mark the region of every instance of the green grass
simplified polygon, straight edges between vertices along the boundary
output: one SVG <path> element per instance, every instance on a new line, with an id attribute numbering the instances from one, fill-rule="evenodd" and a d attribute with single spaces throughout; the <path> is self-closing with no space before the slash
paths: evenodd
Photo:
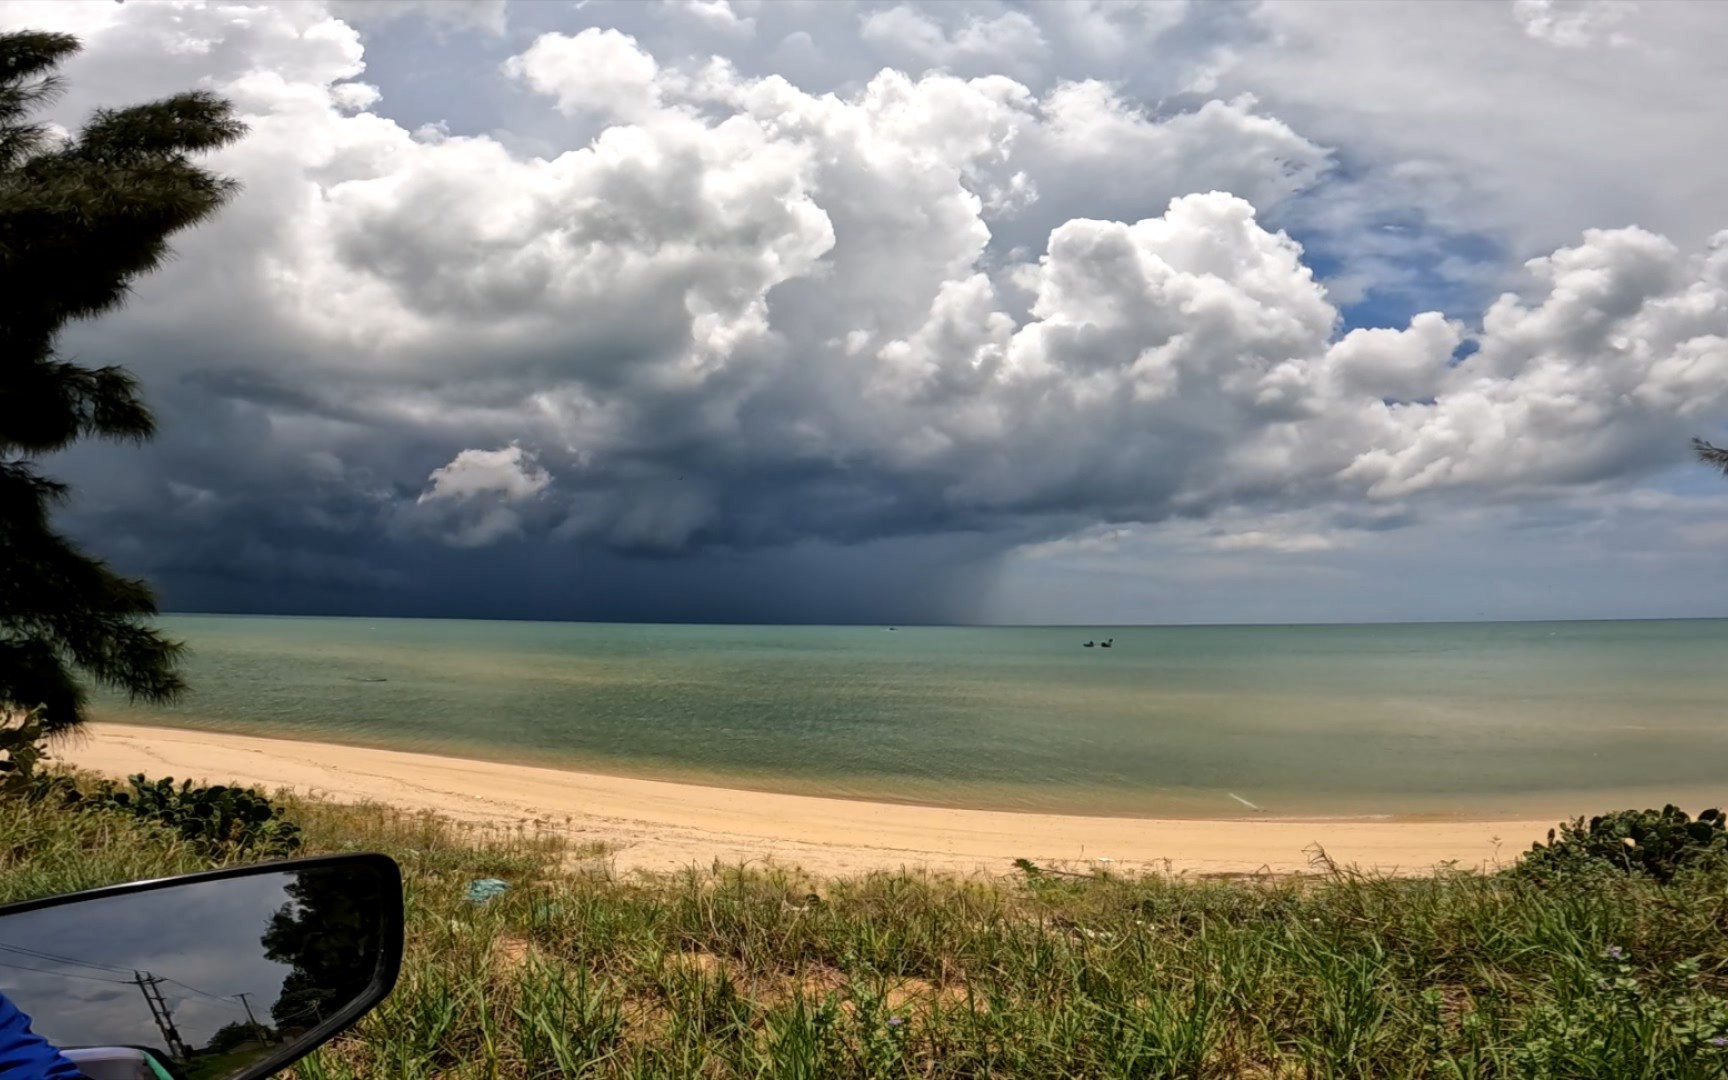
<path id="1" fill-rule="evenodd" d="M 395 995 L 355 1029 L 296 1068 L 298 1079 L 628 1077 L 1724 1077 L 1728 1054 L 1711 1040 L 1728 1038 L 1728 871 L 1685 872 L 1670 883 L 1600 877 L 1544 886 L 1516 876 L 1451 873 L 1412 880 L 1336 874 L 1305 880 L 1222 882 L 1051 876 L 972 881 L 901 873 L 822 882 L 785 869 L 732 869 L 621 881 L 605 872 L 603 858 L 531 828 L 475 828 L 380 807 L 288 799 L 290 815 L 305 827 L 306 851 L 383 850 L 397 857 L 407 876 L 410 946 Z M 102 814 L 0 804 L 0 900 L 209 866 L 162 830 Z M 467 903 L 464 890 L 475 877 L 503 877 L 513 888 L 484 907 Z"/>

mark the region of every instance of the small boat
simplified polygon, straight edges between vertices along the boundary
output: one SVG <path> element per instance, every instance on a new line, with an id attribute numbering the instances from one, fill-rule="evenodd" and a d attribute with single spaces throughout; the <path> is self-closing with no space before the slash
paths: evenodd
<path id="1" fill-rule="evenodd" d="M 1090 640 L 1086 641 L 1082 647 L 1091 648 L 1095 647 L 1095 642 Z"/>
<path id="2" fill-rule="evenodd" d="M 1104 640 L 1099 645 L 1104 648 L 1109 648 L 1113 647 L 1113 638 Z"/>

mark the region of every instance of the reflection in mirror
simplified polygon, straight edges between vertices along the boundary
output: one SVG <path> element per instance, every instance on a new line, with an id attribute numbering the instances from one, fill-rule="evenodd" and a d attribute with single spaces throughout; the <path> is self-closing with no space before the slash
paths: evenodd
<path id="1" fill-rule="evenodd" d="M 62 1049 L 94 1080 L 112 1076 L 152 1080 L 222 1080 L 277 1054 L 365 995 L 379 973 L 385 948 L 387 887 L 375 865 L 359 863 L 280 870 L 90 899 L 0 917 L 0 992 L 32 1018 L 34 1031 Z"/>

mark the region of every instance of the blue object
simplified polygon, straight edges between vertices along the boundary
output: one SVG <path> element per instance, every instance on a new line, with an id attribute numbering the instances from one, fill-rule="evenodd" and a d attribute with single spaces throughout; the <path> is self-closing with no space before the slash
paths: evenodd
<path id="1" fill-rule="evenodd" d="M 50 1043 L 32 1031 L 30 1018 L 0 993 L 0 1080 L 83 1080 L 83 1073 Z"/>
<path id="2" fill-rule="evenodd" d="M 509 889 L 508 883 L 503 880 L 492 878 L 474 880 L 468 887 L 467 897 L 470 902 L 476 904 L 484 904 Z M 1 1073 L 0 1078 L 5 1076 Z"/>

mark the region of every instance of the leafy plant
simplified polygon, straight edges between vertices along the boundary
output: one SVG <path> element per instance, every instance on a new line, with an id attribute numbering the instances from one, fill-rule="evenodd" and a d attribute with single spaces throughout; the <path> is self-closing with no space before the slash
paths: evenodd
<path id="1" fill-rule="evenodd" d="M 37 709 L 17 714 L 0 723 L 0 750 L 5 756 L 0 762 L 0 797 L 28 792 L 37 781 L 36 765 L 46 756 L 41 710 Z"/>
<path id="2" fill-rule="evenodd" d="M 124 788 L 112 781 L 101 781 L 86 793 L 64 776 L 45 776 L 37 783 L 37 797 L 57 797 L 62 804 L 79 809 L 115 811 L 168 827 L 182 838 L 208 851 L 246 851 L 268 856 L 291 854 L 301 846 L 300 830 L 270 799 L 257 790 L 228 786 L 197 787 L 188 779 L 176 787 L 172 777 L 149 781 L 144 774 L 133 774 Z"/>
<path id="3" fill-rule="evenodd" d="M 1537 842 L 1516 867 L 1517 873 L 1538 878 L 1553 878 L 1609 872 L 1648 877 L 1666 883 L 1685 868 L 1720 864 L 1728 859 L 1728 826 L 1720 809 L 1704 810 L 1695 821 L 1672 803 L 1661 810 L 1621 811 L 1591 818 L 1587 825 L 1582 817 L 1549 831 L 1547 843 Z"/>
<path id="4" fill-rule="evenodd" d="M 1543 1077 L 1663 1075 L 1650 1067 L 1648 1048 L 1658 1041 L 1675 1047 L 1690 1072 L 1697 1075 L 1721 1076 L 1728 1033 L 1728 1003 L 1702 986 L 1698 962 L 1682 961 L 1659 973 L 1644 973 L 1624 949 L 1613 945 L 1593 964 L 1584 964 L 1559 982 L 1559 996 L 1533 1009 L 1510 1056 L 1518 1076 Z"/>

